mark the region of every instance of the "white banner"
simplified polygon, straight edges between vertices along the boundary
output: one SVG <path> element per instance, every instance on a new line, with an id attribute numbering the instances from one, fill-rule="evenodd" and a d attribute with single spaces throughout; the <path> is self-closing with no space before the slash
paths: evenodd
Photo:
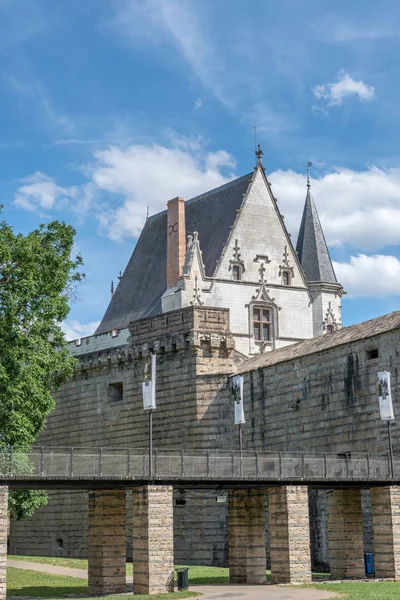
<path id="1" fill-rule="evenodd" d="M 392 400 L 391 392 L 390 377 L 390 372 L 383 371 L 385 372 L 378 372 L 378 391 L 380 411 L 381 419 L 386 421 L 390 420 L 394 420 L 394 416 Z"/>
<path id="2" fill-rule="evenodd" d="M 243 402 L 243 388 L 244 380 L 243 376 L 233 376 L 233 382 L 232 391 L 234 399 L 234 424 L 244 424 L 245 420 Z"/>
<path id="3" fill-rule="evenodd" d="M 152 353 L 151 358 L 151 363 L 147 364 L 145 368 L 145 380 L 142 384 L 143 408 L 145 410 L 156 409 L 156 355 Z"/>

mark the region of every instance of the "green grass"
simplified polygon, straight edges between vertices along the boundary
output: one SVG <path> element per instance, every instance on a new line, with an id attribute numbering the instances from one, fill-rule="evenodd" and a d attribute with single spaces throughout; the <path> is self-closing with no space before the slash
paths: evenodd
<path id="1" fill-rule="evenodd" d="M 368 582 L 350 582 L 334 584 L 323 584 L 304 586 L 305 587 L 324 590 L 343 594 L 342 599 L 345 600 L 399 600 L 400 596 L 400 582 L 379 582 L 372 581 Z"/>
<path id="2" fill-rule="evenodd" d="M 229 569 L 224 568 L 201 566 L 191 566 L 189 569 L 189 584 L 198 584 L 229 583 Z M 31 562 L 78 569 L 87 570 L 88 566 L 87 559 L 81 559 L 54 557 L 20 556 L 9 555 L 8 558 L 14 560 Z M 127 575 L 133 576 L 133 567 L 132 563 L 127 563 L 126 567 L 127 571 Z"/>
<path id="3" fill-rule="evenodd" d="M 55 599 L 73 595 L 86 595 L 87 600 L 88 589 L 86 580 L 65 576 L 58 576 L 22 569 L 8 568 L 7 573 L 7 595 L 12 596 L 29 596 Z M 368 582 L 325 583 L 310 585 L 304 587 L 330 591 L 342 594 L 343 600 L 400 600 L 400 582 L 376 582 L 372 581 Z M 229 582 L 229 570 L 225 568 L 194 566 L 189 568 L 189 584 L 216 584 Z M 49 564 L 58 566 L 82 569 L 87 569 L 87 560 L 50 557 L 33 557 L 9 556 L 10 559 Z M 156 600 L 194 597 L 198 598 L 200 594 L 192 592 L 175 592 L 173 596 L 166 594 L 161 594 L 149 596 L 134 596 L 139 600 L 149 599 Z M 110 596 L 107 600 L 126 600 L 126 596 Z M 132 575 L 132 563 L 127 563 L 127 570 Z M 326 574 L 313 574 L 317 576 L 326 576 Z"/>
<path id="4" fill-rule="evenodd" d="M 67 576 L 51 575 L 23 569 L 11 568 L 7 568 L 7 596 L 29 596 L 39 598 L 65 598 L 65 596 L 86 596 L 85 600 L 88 600 L 88 589 L 86 580 L 78 579 Z M 172 600 L 193 597 L 199 598 L 199 594 L 192 592 L 176 592 L 173 594 L 135 595 L 135 600 L 158 600 L 167 599 Z M 109 596 L 103 597 L 100 600 L 127 600 L 127 596 Z"/>

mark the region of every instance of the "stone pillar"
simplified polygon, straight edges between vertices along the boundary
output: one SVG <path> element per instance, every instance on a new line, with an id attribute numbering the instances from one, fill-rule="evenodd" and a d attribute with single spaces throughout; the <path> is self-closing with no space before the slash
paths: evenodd
<path id="1" fill-rule="evenodd" d="M 389 578 L 400 579 L 400 486 L 393 486 L 391 487 L 379 487 L 371 489 L 372 518 L 373 526 L 374 552 L 375 574 L 376 578 Z"/>
<path id="2" fill-rule="evenodd" d="M 328 494 L 328 540 L 330 571 L 332 579 L 357 579 L 365 577 L 365 571 L 363 555 L 363 535 L 362 516 L 361 489 L 349 489 L 347 490 L 334 490 Z"/>
<path id="3" fill-rule="evenodd" d="M 261 584 L 266 582 L 266 555 L 265 522 L 264 491 L 257 489 L 234 490 L 229 494 L 228 509 L 228 528 L 230 583 Z"/>
<path id="4" fill-rule="evenodd" d="M 169 486 L 148 485 L 133 489 L 133 554 L 134 576 L 133 582 L 134 594 L 151 594 L 173 592 L 174 588 L 173 576 L 174 572 L 173 535 L 173 488 Z"/>
<path id="5" fill-rule="evenodd" d="M 6 600 L 6 572 L 7 550 L 8 522 L 8 486 L 0 486 L 0 600 Z"/>
<path id="6" fill-rule="evenodd" d="M 269 506 L 269 526 L 272 582 L 277 583 L 311 583 L 310 529 L 309 524 L 308 489 L 306 486 L 281 486 L 269 488 L 268 494 Z"/>
<path id="7" fill-rule="evenodd" d="M 88 576 L 89 594 L 94 596 L 121 593 L 126 592 L 126 494 L 124 490 L 97 490 L 89 493 L 88 528 Z"/>

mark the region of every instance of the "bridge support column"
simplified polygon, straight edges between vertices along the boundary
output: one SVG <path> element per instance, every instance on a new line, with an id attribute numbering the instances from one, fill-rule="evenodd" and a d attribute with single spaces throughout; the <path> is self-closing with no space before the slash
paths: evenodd
<path id="1" fill-rule="evenodd" d="M 380 487 L 371 489 L 371 495 L 373 526 L 375 575 L 378 578 L 391 578 L 400 579 L 400 486 L 392 486 L 390 487 Z"/>
<path id="2" fill-rule="evenodd" d="M 173 574 L 174 570 L 173 529 L 173 486 L 148 485 L 133 489 L 133 554 L 134 574 L 133 585 L 135 594 L 149 594 L 173 592 L 174 588 Z"/>
<path id="3" fill-rule="evenodd" d="M 230 492 L 228 504 L 228 528 L 230 583 L 260 584 L 266 582 L 266 555 L 265 522 L 264 493 L 261 489 L 243 489 Z"/>
<path id="4" fill-rule="evenodd" d="M 359 489 L 335 490 L 328 494 L 328 541 L 330 572 L 333 579 L 358 579 L 365 577 L 365 570 L 363 556 L 363 538 L 361 492 L 360 488 Z"/>
<path id="5" fill-rule="evenodd" d="M 8 486 L 0 486 L 0 600 L 6 600 L 6 571 L 7 549 L 8 519 Z"/>
<path id="6" fill-rule="evenodd" d="M 89 594 L 95 596 L 126 592 L 126 494 L 124 490 L 97 490 L 89 493 L 88 530 L 88 576 Z"/>
<path id="7" fill-rule="evenodd" d="M 272 582 L 277 583 L 311 583 L 310 529 L 309 524 L 308 491 L 307 486 L 281 486 L 269 488 L 268 494 L 269 506 L 269 528 Z"/>

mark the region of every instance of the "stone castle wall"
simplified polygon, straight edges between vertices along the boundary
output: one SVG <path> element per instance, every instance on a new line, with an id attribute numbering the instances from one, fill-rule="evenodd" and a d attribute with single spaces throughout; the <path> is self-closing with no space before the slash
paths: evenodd
<path id="1" fill-rule="evenodd" d="M 227 376 L 235 369 L 227 311 L 220 309 L 188 308 L 137 322 L 132 327 L 130 345 L 80 356 L 75 378 L 57 394 L 57 406 L 40 441 L 42 445 L 85 446 L 144 447 L 147 439 L 147 415 L 143 410 L 140 384 L 143 379 L 144 363 L 151 349 L 157 353 L 157 390 L 158 406 L 154 414 L 154 447 L 238 449 L 237 431 L 233 426 L 233 409 Z M 244 448 L 250 450 L 286 450 L 343 453 L 370 452 L 386 453 L 388 445 L 386 424 L 380 420 L 377 394 L 376 371 L 387 370 L 392 373 L 392 388 L 395 405 L 400 392 L 399 366 L 400 338 L 398 329 L 385 333 L 245 373 L 245 405 Z M 12 523 L 10 552 L 33 554 L 86 555 L 86 496 L 54 492 L 49 506 L 26 522 Z M 227 548 L 226 505 L 216 503 L 214 492 L 176 492 L 174 511 L 176 562 L 190 564 L 226 564 Z M 326 492 L 315 491 L 310 494 L 311 533 L 314 569 L 327 567 Z M 363 493 L 364 517 L 364 550 L 371 550 L 372 536 L 368 514 L 371 510 L 368 491 Z M 116 401 L 108 386 L 123 381 L 123 398 Z M 399 452 L 400 439 L 393 427 L 394 452 Z M 62 538 L 63 547 L 56 542 Z"/>
<path id="2" fill-rule="evenodd" d="M 157 354 L 157 407 L 153 414 L 153 448 L 162 448 L 233 449 L 232 431 L 233 411 L 227 374 L 234 371 L 233 342 L 229 329 L 229 312 L 225 309 L 198 308 L 184 309 L 132 323 L 130 344 L 118 345 L 118 336 L 112 338 L 113 348 L 102 342 L 89 340 L 73 350 L 78 359 L 74 378 L 55 395 L 56 409 L 49 419 L 38 445 L 65 447 L 75 446 L 85 447 L 146 448 L 148 441 L 148 414 L 143 408 L 141 385 L 144 378 L 145 365 L 152 351 Z M 85 493 L 51 492 L 48 506 L 26 521 L 13 523 L 10 541 L 10 552 L 18 554 L 72 556 L 87 556 L 87 497 Z M 176 557 L 179 563 L 227 564 L 226 506 L 216 503 L 216 492 L 200 491 L 184 494 L 175 492 L 174 520 Z M 132 556 L 131 526 L 128 522 L 127 546 L 128 556 Z M 187 551 L 190 543 L 193 548 L 192 552 Z"/>

